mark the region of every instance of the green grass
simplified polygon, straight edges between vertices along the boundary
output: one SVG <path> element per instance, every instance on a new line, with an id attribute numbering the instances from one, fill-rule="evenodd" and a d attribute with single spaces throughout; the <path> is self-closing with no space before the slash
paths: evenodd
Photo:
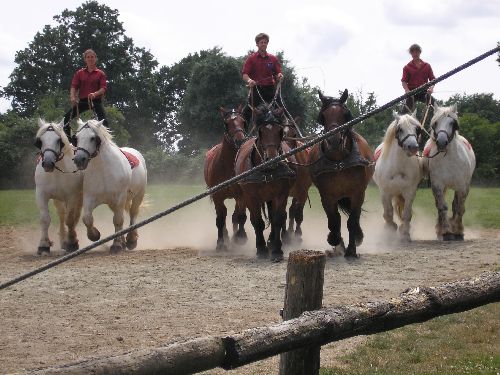
<path id="1" fill-rule="evenodd" d="M 466 202 L 466 211 L 463 222 L 467 226 L 500 229 L 500 188 L 487 188 L 473 187 Z M 2 190 L 0 194 L 0 225 L 36 224 L 38 220 L 38 210 L 36 206 L 34 190 Z M 154 213 L 167 208 L 181 201 L 205 190 L 205 186 L 201 185 L 150 185 L 147 192 L 150 208 L 149 212 Z M 419 189 L 417 195 L 414 206 L 423 210 L 433 216 L 437 215 L 431 189 Z M 377 187 L 369 186 L 366 195 L 366 201 L 364 209 L 371 212 L 382 210 Z M 311 211 L 315 214 L 322 215 L 323 211 L 320 203 L 318 191 L 313 187 L 310 191 L 310 196 L 312 207 Z M 451 207 L 451 194 L 448 194 L 449 207 Z"/>
<path id="2" fill-rule="evenodd" d="M 376 374 L 394 375 L 398 374 L 488 374 L 497 375 L 500 370 L 500 304 L 492 304 L 463 313 L 450 315 L 437 318 L 425 323 L 408 326 L 388 332 L 371 336 L 366 343 L 359 347 L 352 353 L 338 359 L 339 364 L 333 367 L 321 369 L 320 374 L 325 375 L 338 375 L 357 374 L 361 375 Z"/>

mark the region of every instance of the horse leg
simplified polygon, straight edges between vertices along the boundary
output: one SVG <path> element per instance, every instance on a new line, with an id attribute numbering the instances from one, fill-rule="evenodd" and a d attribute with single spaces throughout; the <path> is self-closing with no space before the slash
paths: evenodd
<path id="1" fill-rule="evenodd" d="M 37 254 L 40 255 L 44 253 L 50 253 L 50 248 L 52 244 L 50 240 L 48 231 L 50 224 L 51 220 L 48 207 L 48 200 L 37 196 L 37 201 L 38 207 L 40 211 L 40 218 L 41 236 L 37 251 Z"/>
<path id="2" fill-rule="evenodd" d="M 295 241 L 299 243 L 303 242 L 302 241 L 302 234 L 301 225 L 303 221 L 303 212 L 305 204 L 305 200 L 302 202 L 297 201 L 295 207 L 295 219 L 296 227 L 294 235 L 295 233 Z"/>
<path id="3" fill-rule="evenodd" d="M 120 203 L 109 207 L 113 210 L 113 222 L 115 229 L 115 233 L 123 229 L 124 219 L 125 202 L 123 200 L 120 205 Z M 110 253 L 117 253 L 123 250 L 124 246 L 124 240 L 123 235 L 114 239 L 112 244 L 110 248 Z"/>
<path id="4" fill-rule="evenodd" d="M 340 214 L 338 211 L 338 205 L 337 201 L 329 201 L 322 198 L 322 204 L 328 219 L 328 227 L 330 231 L 327 237 L 327 241 L 331 246 L 335 248 L 339 245 L 339 249 L 343 252 L 345 251 L 345 246 L 343 240 L 341 236 L 341 219 Z"/>
<path id="5" fill-rule="evenodd" d="M 88 239 L 94 242 L 100 240 L 100 233 L 98 229 L 94 227 L 94 219 L 92 213 L 96 205 L 95 200 L 86 200 L 83 204 L 83 213 L 82 220 L 85 225 L 87 229 L 87 235 Z"/>
<path id="6" fill-rule="evenodd" d="M 381 191 L 381 199 L 384 211 L 383 217 L 385 221 L 385 227 L 391 231 L 396 231 L 398 227 L 394 220 L 393 221 L 394 210 L 392 202 L 392 198 L 390 194 Z"/>
<path id="7" fill-rule="evenodd" d="M 64 249 L 68 252 L 72 252 L 79 249 L 79 243 L 77 238 L 77 234 L 75 229 L 80 217 L 81 209 L 80 197 L 73 197 L 67 204 L 66 225 L 68 229 L 67 236 L 66 245 Z"/>
<path id="8" fill-rule="evenodd" d="M 290 234 L 294 232 L 295 221 L 296 203 L 296 198 L 294 198 L 293 197 L 292 202 L 289 208 L 288 215 L 288 221 L 289 223 L 288 228 L 288 233 L 290 233 Z"/>
<path id="9" fill-rule="evenodd" d="M 218 198 L 214 200 L 216 212 L 216 224 L 218 232 L 216 251 L 226 251 L 227 247 L 225 243 L 225 239 L 227 236 L 226 221 L 227 213 L 227 209 L 224 203 L 223 198 Z"/>
<path id="10" fill-rule="evenodd" d="M 141 204 L 144 198 L 144 192 L 142 192 L 133 196 L 129 212 L 130 220 L 130 226 L 135 224 L 138 216 Z M 127 249 L 132 250 L 137 247 L 138 233 L 137 229 L 132 230 L 134 231 L 129 232 L 126 236 L 126 242 L 125 242 Z"/>
<path id="11" fill-rule="evenodd" d="M 362 192 L 350 198 L 351 201 L 350 206 L 351 208 L 349 213 L 349 217 L 347 221 L 347 226 L 349 234 L 349 243 L 347 248 L 345 252 L 345 257 L 358 257 L 356 251 L 356 247 L 361 245 L 363 241 L 364 235 L 360 225 L 360 220 L 362 205 L 364 201 L 364 192 Z"/>
<path id="12" fill-rule="evenodd" d="M 276 228 L 273 224 L 274 209 L 272 200 L 265 203 L 266 204 L 268 212 L 268 218 L 270 225 L 271 229 L 268 238 L 267 243 L 267 247 L 272 251 L 274 240 L 276 233 L 277 229 L 280 233 L 282 229 L 283 228 Z"/>
<path id="13" fill-rule="evenodd" d="M 464 229 L 462 221 L 463 216 L 465 212 L 465 202 L 468 192 L 463 192 L 455 191 L 452 207 L 453 216 L 450 222 L 451 226 L 451 231 L 453 232 L 455 240 L 462 241 L 464 238 Z"/>
<path id="14" fill-rule="evenodd" d="M 54 198 L 53 202 L 57 212 L 59 219 L 59 237 L 61 249 L 66 250 L 67 246 L 67 232 L 65 224 L 66 224 L 67 211 L 66 208 L 66 203 L 62 201 L 55 199 Z"/>
<path id="15" fill-rule="evenodd" d="M 412 218 L 412 207 L 414 199 L 416 193 L 416 189 L 408 194 L 403 194 L 404 202 L 404 206 L 402 216 L 402 223 L 399 228 L 399 233 L 402 240 L 406 242 L 411 242 L 410 229 L 410 222 Z"/>
<path id="16" fill-rule="evenodd" d="M 233 227 L 235 218 L 238 226 L 237 232 L 233 235 L 233 241 L 239 245 L 243 245 L 247 240 L 247 235 L 244 226 L 247 220 L 246 209 L 244 204 L 240 199 L 236 199 L 235 210 L 233 214 Z"/>
<path id="17" fill-rule="evenodd" d="M 445 199 L 445 193 L 443 188 L 436 185 L 432 185 L 432 191 L 435 199 L 435 203 L 438 213 L 438 217 L 436 227 L 436 232 L 438 239 L 441 239 L 445 241 L 453 240 L 454 238 L 453 234 L 450 231 L 450 227 L 447 216 L 447 212 L 448 208 Z"/>
<path id="18" fill-rule="evenodd" d="M 286 195 L 284 199 L 282 198 L 275 198 L 273 202 L 273 211 L 272 224 L 275 228 L 271 256 L 271 262 L 279 262 L 283 260 L 283 256 L 281 236 L 280 235 L 282 231 L 281 229 L 286 225 L 287 215 L 286 211 L 286 207 L 288 196 Z"/>
<path id="19" fill-rule="evenodd" d="M 256 237 L 256 241 L 257 257 L 262 258 L 267 258 L 269 254 L 268 253 L 268 249 L 266 246 L 266 242 L 263 234 L 265 227 L 265 223 L 261 215 L 261 205 L 257 203 L 258 204 L 253 204 L 248 207 L 250 212 L 250 220 L 255 232 Z"/>

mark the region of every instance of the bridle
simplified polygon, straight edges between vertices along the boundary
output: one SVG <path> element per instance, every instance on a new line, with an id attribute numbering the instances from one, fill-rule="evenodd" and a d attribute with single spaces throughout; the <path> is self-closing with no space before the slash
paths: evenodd
<path id="1" fill-rule="evenodd" d="M 96 157 L 99 154 L 101 142 L 101 140 L 96 134 L 96 150 L 91 155 L 90 153 L 87 149 L 80 147 L 77 146 L 77 142 L 73 143 L 76 147 L 75 152 L 74 150 L 75 155 L 77 151 L 82 151 L 87 155 L 88 159 L 92 159 Z M 75 142 L 77 138 L 77 136 L 76 135 L 81 131 L 86 128 L 93 130 L 87 123 L 79 129 L 72 137 Z"/>
<path id="2" fill-rule="evenodd" d="M 414 137 L 418 145 L 418 137 L 421 129 L 418 125 L 417 128 L 416 133 L 409 133 L 402 139 L 400 139 L 399 134 L 400 126 L 399 128 L 399 124 L 396 131 L 395 139 L 396 139 L 399 146 L 399 147 L 404 148 L 404 144 L 407 139 L 411 137 Z"/>
<path id="3" fill-rule="evenodd" d="M 45 148 L 42 152 L 41 148 L 42 144 L 40 139 L 35 140 L 35 146 L 41 149 L 39 153 L 43 162 L 45 155 L 46 152 L 52 152 L 56 157 L 56 161 L 54 162 L 57 162 L 63 159 L 64 155 L 63 148 L 64 150 L 64 145 L 61 139 L 59 139 L 60 147 L 60 148 L 59 152 L 58 152 L 51 148 Z M 45 132 L 52 131 L 56 132 L 55 131 L 54 127 L 50 124 L 45 131 Z"/>
<path id="4" fill-rule="evenodd" d="M 261 154 L 257 145 L 257 142 L 262 149 L 263 149 L 265 155 L 267 149 L 271 147 L 272 147 L 276 148 L 279 155 L 283 152 L 282 146 L 282 142 L 284 133 L 284 129 L 283 125 L 278 122 L 267 122 L 257 127 L 257 131 L 256 142 L 254 143 L 254 147 L 257 152 L 262 160 L 264 161 L 263 155 Z M 260 129 L 265 126 L 269 126 L 267 125 L 275 125 L 279 126 L 281 130 L 280 131 L 281 135 L 280 140 L 278 144 L 272 143 L 267 144 L 263 144 L 260 138 Z"/>
<path id="5" fill-rule="evenodd" d="M 335 123 L 331 123 L 325 126 L 323 112 L 325 112 L 328 108 L 338 106 L 344 110 L 345 122 L 346 123 L 352 120 L 352 115 L 350 111 L 344 103 L 342 103 L 338 100 L 333 99 L 330 103 L 328 103 L 321 109 L 318 120 L 318 123 L 324 126 L 324 128 L 335 128 L 342 124 Z M 340 136 L 340 141 L 335 145 L 330 143 L 329 139 L 326 139 L 324 142 L 331 146 L 342 146 L 342 149 L 345 149 L 345 145 L 347 136 L 350 132 L 348 128 L 338 133 Z"/>
<path id="6" fill-rule="evenodd" d="M 240 146 L 239 141 L 235 140 L 235 135 L 240 132 L 245 135 L 245 130 L 240 128 L 236 128 L 232 133 L 229 132 L 228 127 L 226 122 L 229 116 L 229 120 L 234 120 L 239 117 L 243 122 L 246 126 L 246 121 L 242 115 L 242 114 L 238 112 L 234 109 L 225 113 L 223 117 L 225 131 L 224 129 L 224 137 L 226 141 L 230 144 L 237 150 Z M 246 138 L 245 136 L 241 143 L 243 143 Z"/>
<path id="7" fill-rule="evenodd" d="M 446 130 L 442 129 L 441 129 L 437 132 L 436 133 L 433 128 L 433 132 L 434 136 L 432 141 L 436 141 L 437 138 L 440 133 L 444 133 L 446 136 L 449 144 L 453 139 L 454 139 L 458 125 L 457 127 L 457 121 L 452 117 L 448 115 L 444 117 L 446 118 L 447 117 L 453 120 L 453 129 L 450 135 Z"/>

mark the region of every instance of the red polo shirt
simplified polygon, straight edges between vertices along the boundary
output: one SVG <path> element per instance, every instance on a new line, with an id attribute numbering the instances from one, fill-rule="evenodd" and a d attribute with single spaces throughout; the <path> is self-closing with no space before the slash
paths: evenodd
<path id="1" fill-rule="evenodd" d="M 431 66 L 427 63 L 423 61 L 418 68 L 412 59 L 403 69 L 403 75 L 401 81 L 407 83 L 410 90 L 412 90 L 426 83 L 431 80 L 435 79 Z"/>
<path id="2" fill-rule="evenodd" d="M 82 68 L 75 73 L 72 80 L 71 87 L 79 91 L 79 98 L 83 99 L 87 98 L 90 93 L 95 92 L 101 88 L 107 89 L 107 82 L 105 73 L 101 70 L 97 68 L 91 72 L 88 71 L 87 68 Z"/>
<path id="3" fill-rule="evenodd" d="M 263 58 L 258 51 L 248 56 L 243 66 L 242 70 L 242 74 L 246 74 L 252 79 L 257 82 L 258 86 L 270 86 L 275 84 L 274 76 L 282 72 L 281 66 L 277 58 L 274 55 L 267 53 Z"/>

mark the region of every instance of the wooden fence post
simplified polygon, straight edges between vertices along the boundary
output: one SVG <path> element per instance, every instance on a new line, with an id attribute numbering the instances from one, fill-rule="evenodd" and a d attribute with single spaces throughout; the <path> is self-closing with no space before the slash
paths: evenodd
<path id="1" fill-rule="evenodd" d="M 326 258 L 323 252 L 307 250 L 301 250 L 290 253 L 288 261 L 286 283 L 285 299 L 283 313 L 283 319 L 288 320 L 299 317 L 303 312 L 308 311 L 317 310 L 322 307 L 324 272 Z M 320 359 L 320 346 L 312 345 L 308 347 L 291 351 L 281 354 L 280 360 L 279 371 L 279 375 L 311 375 L 319 373 Z"/>

